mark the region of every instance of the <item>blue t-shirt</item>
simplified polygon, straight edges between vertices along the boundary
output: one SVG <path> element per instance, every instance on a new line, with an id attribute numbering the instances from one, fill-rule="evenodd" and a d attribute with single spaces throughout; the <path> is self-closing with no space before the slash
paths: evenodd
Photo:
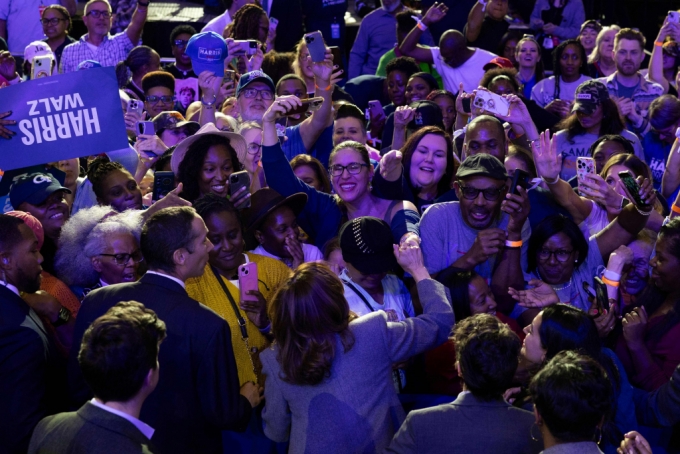
<path id="1" fill-rule="evenodd" d="M 294 156 L 301 154 L 306 154 L 307 152 L 302 139 L 300 131 L 300 125 L 298 125 L 287 127 L 285 132 L 286 138 L 282 145 L 283 152 L 289 162 Z"/>
<path id="2" fill-rule="evenodd" d="M 651 131 L 642 138 L 642 145 L 646 161 L 649 166 L 652 173 L 654 187 L 657 191 L 661 191 L 661 184 L 663 175 L 665 171 L 665 167 L 672 145 L 661 141 L 658 134 L 652 131 Z"/>

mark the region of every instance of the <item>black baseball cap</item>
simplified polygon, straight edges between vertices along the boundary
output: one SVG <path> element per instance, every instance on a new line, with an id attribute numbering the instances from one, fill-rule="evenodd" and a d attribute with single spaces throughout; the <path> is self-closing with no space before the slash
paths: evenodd
<path id="1" fill-rule="evenodd" d="M 399 269 L 393 250 L 393 237 L 390 226 L 384 221 L 375 217 L 365 216 L 350 220 L 341 227 L 339 233 L 339 241 L 344 260 L 363 274 L 375 274 L 387 272 Z"/>
<path id="2" fill-rule="evenodd" d="M 461 164 L 456 173 L 456 177 L 459 179 L 474 176 L 486 176 L 498 180 L 506 180 L 508 177 L 504 164 L 496 157 L 485 153 L 480 153 L 467 157 Z"/>

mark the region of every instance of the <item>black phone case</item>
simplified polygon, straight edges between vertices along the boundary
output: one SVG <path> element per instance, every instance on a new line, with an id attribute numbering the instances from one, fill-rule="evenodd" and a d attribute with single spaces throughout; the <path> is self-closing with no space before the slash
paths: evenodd
<path id="1" fill-rule="evenodd" d="M 165 196 L 174 189 L 174 173 L 165 171 L 157 171 L 154 175 L 154 179 L 152 199 L 155 201 L 160 200 L 161 196 Z"/>

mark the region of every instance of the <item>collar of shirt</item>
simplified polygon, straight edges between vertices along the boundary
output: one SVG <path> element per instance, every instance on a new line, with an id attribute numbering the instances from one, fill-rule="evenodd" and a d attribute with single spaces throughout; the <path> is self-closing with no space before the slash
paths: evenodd
<path id="1" fill-rule="evenodd" d="M 17 287 L 11 284 L 0 281 L 0 285 L 3 285 L 18 296 L 20 296 L 20 293 Z"/>
<path id="2" fill-rule="evenodd" d="M 100 278 L 99 282 L 102 288 L 103 287 L 109 286 L 109 284 L 104 281 Z"/>
<path id="3" fill-rule="evenodd" d="M 89 33 L 87 33 L 81 37 L 80 40 L 81 41 L 87 43 L 94 44 L 89 41 Z M 96 47 L 101 47 L 105 42 L 109 40 L 111 35 L 109 34 L 107 34 L 102 40 L 101 44 L 98 46 Z"/>
<path id="4" fill-rule="evenodd" d="M 90 403 L 104 410 L 119 416 L 127 420 L 135 426 L 146 438 L 151 439 L 155 431 L 152 427 L 138 419 L 128 414 L 115 409 L 110 407 L 105 404 L 100 402 L 94 397 L 90 402 Z"/>
<path id="5" fill-rule="evenodd" d="M 182 286 L 182 288 L 186 289 L 185 283 L 179 279 L 177 278 L 164 273 L 155 271 L 150 271 L 150 270 L 145 273 L 147 274 L 153 274 L 165 277 L 166 278 L 170 279 L 176 282 Z"/>
<path id="6" fill-rule="evenodd" d="M 269 257 L 282 262 L 285 264 L 290 268 L 292 268 L 292 259 L 279 257 L 265 250 L 263 246 L 260 245 L 252 251 L 253 253 L 264 256 Z"/>

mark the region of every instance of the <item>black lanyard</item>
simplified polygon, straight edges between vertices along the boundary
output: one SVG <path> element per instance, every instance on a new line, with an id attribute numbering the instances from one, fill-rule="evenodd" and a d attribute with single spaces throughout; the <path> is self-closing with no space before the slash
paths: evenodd
<path id="1" fill-rule="evenodd" d="M 343 280 L 344 283 L 360 297 L 360 298 L 371 312 L 374 312 L 375 310 L 370 304 L 364 296 L 352 283 Z"/>
<path id="2" fill-rule="evenodd" d="M 214 267 L 211 266 L 210 268 L 221 286 L 229 301 L 236 316 L 241 333 L 243 339 L 247 339 L 248 335 L 246 326 L 246 322 L 241 315 L 237 305 L 236 305 L 235 301 L 230 293 L 227 288 L 221 277 Z"/>

